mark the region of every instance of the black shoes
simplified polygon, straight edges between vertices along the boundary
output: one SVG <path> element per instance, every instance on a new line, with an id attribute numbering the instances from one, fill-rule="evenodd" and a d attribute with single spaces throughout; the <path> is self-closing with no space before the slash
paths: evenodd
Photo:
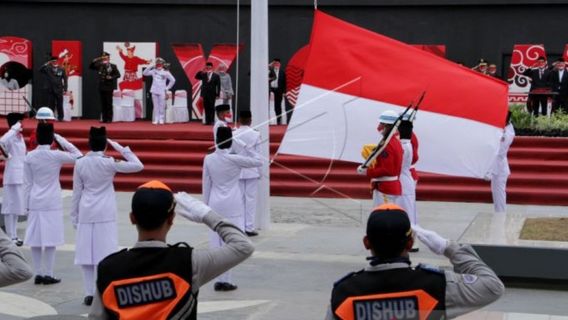
<path id="1" fill-rule="evenodd" d="M 44 276 L 36 275 L 36 276 L 34 280 L 34 284 L 38 285 L 41 284 L 47 285 L 59 283 L 61 282 L 61 279 L 56 278 L 49 276 Z"/>
<path id="2" fill-rule="evenodd" d="M 91 306 L 93 301 L 93 296 L 89 296 L 91 295 L 84 297 L 83 304 L 85 304 L 87 306 Z"/>
<path id="3" fill-rule="evenodd" d="M 237 289 L 238 288 L 236 285 L 226 282 L 216 282 L 214 285 L 214 290 L 217 291 L 232 291 Z"/>
<path id="4" fill-rule="evenodd" d="M 258 231 L 257 233 L 254 229 L 253 231 L 247 231 L 245 232 L 247 236 L 251 237 L 258 236 Z"/>
<path id="5" fill-rule="evenodd" d="M 415 252 L 419 252 L 419 248 L 418 247 L 414 247 L 410 249 L 410 252 L 415 253 Z"/>
<path id="6" fill-rule="evenodd" d="M 16 237 L 17 238 L 13 238 L 12 241 L 15 245 L 19 247 L 23 245 L 23 241 L 20 239 Z"/>

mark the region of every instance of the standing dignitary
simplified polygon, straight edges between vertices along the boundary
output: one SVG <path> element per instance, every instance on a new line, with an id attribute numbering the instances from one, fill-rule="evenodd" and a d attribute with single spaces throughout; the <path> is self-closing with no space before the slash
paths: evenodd
<path id="1" fill-rule="evenodd" d="M 282 102 L 286 88 L 286 76 L 284 71 L 281 67 L 281 62 L 279 58 L 274 58 L 271 63 L 269 67 L 269 86 L 270 92 L 274 93 L 274 106 L 277 124 L 282 124 Z"/>
<path id="2" fill-rule="evenodd" d="M 52 284 L 62 281 L 53 277 L 53 270 L 56 246 L 64 244 L 63 219 L 63 209 L 59 176 L 62 165 L 74 163 L 82 154 L 75 146 L 59 135 L 54 133 L 52 124 L 39 123 L 36 130 L 38 147 L 26 155 L 24 170 L 24 205 L 29 215 L 24 244 L 31 247 L 32 259 L 36 276 L 34 284 Z M 54 138 L 65 151 L 51 149 Z"/>
<path id="3" fill-rule="evenodd" d="M 3 181 L 3 193 L 1 213 L 3 214 L 7 234 L 10 238 L 17 246 L 21 246 L 23 242 L 17 235 L 17 228 L 18 216 L 25 214 L 24 199 L 24 164 L 26 153 L 26 146 L 24 138 L 22 134 L 22 122 L 24 115 L 20 113 L 8 113 L 7 119 L 9 130 L 0 139 L 3 148 L 10 156 L 5 162 Z"/>
<path id="4" fill-rule="evenodd" d="M 119 161 L 104 155 L 107 145 L 106 127 L 97 128 L 91 127 L 89 137 L 89 146 L 91 151 L 77 160 L 74 170 L 73 179 L 73 192 L 71 214 L 70 214 L 73 225 L 77 230 L 76 241 L 75 264 L 81 266 L 83 272 L 85 292 L 84 304 L 91 305 L 94 293 L 96 267 L 101 260 L 118 249 L 116 218 L 117 211 L 116 204 L 116 198 L 113 185 L 113 178 L 117 172 L 126 173 L 140 172 L 143 168 L 143 164 L 130 149 L 111 140 L 107 142 L 127 161 Z"/>
<path id="5" fill-rule="evenodd" d="M 526 70 L 522 74 L 529 77 L 531 84 L 527 104 L 528 110 L 535 116 L 539 116 L 539 107 L 540 107 L 542 115 L 547 115 L 547 107 L 548 95 L 538 92 L 550 88 L 550 71 L 548 70 L 546 61 L 544 57 L 539 57 L 532 68 Z"/>
<path id="6" fill-rule="evenodd" d="M 336 282 L 332 291 L 330 307 L 325 320 L 340 319 L 423 319 L 435 320 L 452 319 L 480 308 L 497 300 L 504 292 L 504 285 L 497 276 L 479 257 L 470 245 L 462 245 L 444 238 L 434 232 L 415 226 L 413 231 L 406 213 L 398 205 L 386 204 L 375 208 L 369 217 L 363 242 L 365 249 L 370 250 L 372 255 L 369 265 L 363 270 L 351 273 Z M 453 270 L 445 270 L 425 265 L 412 266 L 408 253 L 414 242 L 414 232 L 420 241 L 426 245 L 434 254 L 447 256 L 453 266 Z"/>
<path id="7" fill-rule="evenodd" d="M 377 157 L 373 163 L 366 169 L 359 167 L 357 170 L 358 174 L 365 175 L 371 179 L 373 205 L 377 206 L 384 203 L 398 203 L 399 197 L 402 193 L 402 187 L 400 181 L 403 157 L 403 150 L 400 141 L 395 134 L 388 143 L 386 148 Z M 380 115 L 379 120 L 380 122 L 377 128 L 378 132 L 384 136 L 388 135 L 399 116 L 397 113 L 391 110 L 387 110 Z M 362 152 L 363 158 L 367 159 L 377 145 L 364 145 Z"/>
<path id="8" fill-rule="evenodd" d="M 97 292 L 88 319 L 197 319 L 197 300 L 199 288 L 220 274 L 244 261 L 253 253 L 254 248 L 242 231 L 200 201 L 183 192 L 174 195 L 169 187 L 159 181 L 149 181 L 137 189 L 132 199 L 131 221 L 136 227 L 138 234 L 138 240 L 133 248 L 123 250 L 107 257 L 98 265 Z M 187 243 L 167 244 L 166 237 L 173 224 L 176 213 L 193 222 L 204 224 L 219 236 L 226 244 L 223 248 L 209 249 L 193 249 Z M 140 288 L 148 294 L 134 296 L 128 293 L 139 292 Z M 155 288 L 150 292 L 145 288 Z"/>
<path id="9" fill-rule="evenodd" d="M 67 91 L 68 81 L 65 69 L 59 66 L 57 57 L 51 57 L 49 61 L 40 67 L 40 72 L 44 77 L 43 86 L 47 99 L 47 105 L 55 112 L 57 112 L 57 117 L 58 121 L 62 121 L 64 116 L 63 105 L 63 94 Z"/>
<path id="10" fill-rule="evenodd" d="M 507 156 L 508 151 L 515 137 L 515 131 L 511 119 L 511 112 L 509 111 L 507 115 L 506 124 L 505 128 L 504 128 L 498 153 L 491 174 L 491 187 L 494 205 L 494 209 L 496 213 L 506 213 L 506 186 L 508 178 L 511 172 L 509 166 Z"/>
<path id="11" fill-rule="evenodd" d="M 213 128 L 214 141 L 216 141 L 217 128 L 221 127 L 227 127 L 226 117 L 230 114 L 230 105 L 226 104 L 222 104 L 215 107 L 216 115 L 215 122 Z"/>
<path id="12" fill-rule="evenodd" d="M 215 101 L 220 95 L 220 79 L 218 75 L 213 72 L 213 65 L 211 62 L 207 62 L 204 70 L 198 71 L 194 78 L 201 81 L 201 88 L 200 94 L 203 100 L 203 104 L 205 112 L 205 124 L 208 125 L 213 124 L 214 120 L 215 110 Z"/>
<path id="13" fill-rule="evenodd" d="M 13 243 L 11 239 L 0 229 L 0 287 L 2 287 L 14 284 L 28 280 L 34 275 L 29 265 L 25 259 L 24 256 Z"/>
<path id="14" fill-rule="evenodd" d="M 227 69 L 226 65 L 222 64 L 218 66 L 218 73 L 220 80 L 220 97 L 223 104 L 227 104 L 231 105 L 232 99 L 234 94 L 231 77 L 229 73 L 227 73 Z"/>
<path id="15" fill-rule="evenodd" d="M 244 198 L 244 209 L 245 213 L 244 218 L 245 233 L 249 236 L 257 236 L 258 234 L 255 227 L 256 213 L 256 197 L 258 190 L 258 182 L 261 176 L 261 167 L 256 167 L 254 168 L 246 168 L 241 170 L 240 181 L 239 179 Z M 252 118 L 252 114 L 248 109 L 240 111 L 238 122 L 240 127 L 233 132 L 234 136 L 252 149 L 255 153 L 260 154 L 260 148 L 261 140 L 260 133 L 256 130 L 250 127 Z M 244 149 L 241 155 L 247 156 L 246 152 Z"/>
<path id="16" fill-rule="evenodd" d="M 110 54 L 104 51 L 101 56 L 92 60 L 89 66 L 90 69 L 97 71 L 99 93 L 101 101 L 101 122 L 106 123 L 112 122 L 113 116 L 113 111 L 112 98 L 113 92 L 117 87 L 117 79 L 121 76 L 115 64 L 110 63 Z"/>
<path id="17" fill-rule="evenodd" d="M 568 112 L 568 73 L 566 69 L 566 65 L 564 60 L 561 58 L 556 61 L 554 65 L 554 69 L 550 75 L 550 79 L 552 91 L 558 93 L 554 98 L 552 106 L 552 112 L 556 112 L 557 110 L 561 110 L 564 112 Z"/>
<path id="18" fill-rule="evenodd" d="M 204 160 L 203 171 L 203 198 L 205 203 L 214 211 L 218 213 L 241 230 L 244 230 L 244 200 L 242 191 L 239 182 L 242 169 L 259 167 L 263 164 L 259 154 L 254 152 L 252 146 L 246 145 L 238 139 L 233 139 L 231 129 L 227 127 L 220 127 L 217 132 L 216 139 L 216 151 L 206 156 Z M 228 271 L 220 276 L 214 286 L 215 291 L 228 291 L 238 289 L 231 281 L 231 273 Z M 212 248 L 216 248 L 223 247 L 223 240 L 216 232 L 210 232 L 210 244 Z M 235 154 L 230 154 L 232 143 L 239 144 L 239 147 L 244 149 L 246 156 Z"/>
<path id="19" fill-rule="evenodd" d="M 153 106 L 153 124 L 165 124 L 165 113 L 167 92 L 172 88 L 175 83 L 175 79 L 169 71 L 164 69 L 165 60 L 159 57 L 158 57 L 154 66 L 147 68 L 143 71 L 143 76 L 152 76 L 152 83 L 151 90 Z"/>

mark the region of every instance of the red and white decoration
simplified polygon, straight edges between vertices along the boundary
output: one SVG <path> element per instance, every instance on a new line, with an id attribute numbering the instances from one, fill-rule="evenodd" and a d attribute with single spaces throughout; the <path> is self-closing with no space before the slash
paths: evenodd
<path id="1" fill-rule="evenodd" d="M 136 119 L 145 117 L 147 111 L 144 84 L 142 76 L 142 69 L 153 63 L 158 53 L 158 47 L 156 42 L 104 42 L 103 46 L 103 50 L 109 53 L 111 63 L 115 64 L 122 75 L 118 80 L 118 89 L 124 93 L 128 90 L 132 90 L 134 94 L 134 106 Z"/>
<path id="2" fill-rule="evenodd" d="M 82 117 L 82 74 L 83 70 L 82 63 L 82 45 L 80 41 L 58 40 L 52 40 L 52 54 L 58 58 L 59 65 L 64 68 L 68 78 L 68 90 L 64 97 L 64 121 L 70 121 L 72 117 Z"/>
<path id="3" fill-rule="evenodd" d="M 14 78 L 14 74 L 10 74 L 9 69 L 16 68 L 25 73 L 29 73 L 31 78 L 32 56 L 32 42 L 26 39 L 18 37 L 6 36 L 0 38 L 0 114 L 7 114 L 11 112 L 26 112 L 30 109 L 22 97 L 26 97 L 31 103 L 32 95 L 32 87 L 30 83 L 19 81 Z"/>
<path id="4" fill-rule="evenodd" d="M 214 45 L 208 58 L 206 58 L 201 44 L 191 43 L 184 43 L 182 44 L 173 44 L 172 47 L 175 54 L 192 86 L 192 118 L 197 119 L 204 119 L 204 114 L 203 103 L 200 95 L 201 81 L 194 78 L 196 73 L 205 67 L 206 62 L 211 62 L 215 71 L 221 64 L 226 67 L 228 72 L 239 51 L 243 48 L 234 44 L 218 44 Z M 233 83 L 234 86 L 234 78 Z"/>
<path id="5" fill-rule="evenodd" d="M 403 111 L 412 100 L 416 100 L 423 91 L 427 92 L 415 122 L 415 130 L 421 141 L 421 152 L 417 170 L 458 176 L 482 178 L 489 170 L 497 153 L 507 112 L 507 84 L 483 75 L 444 59 L 398 41 L 348 23 L 316 10 L 309 51 L 299 98 L 290 124 L 280 147 L 281 153 L 358 162 L 364 161 L 360 153 L 363 144 L 378 142 L 380 137 L 376 130 L 379 115 L 386 110 Z"/>
<path id="6" fill-rule="evenodd" d="M 527 100 L 530 87 L 530 82 L 528 77 L 523 75 L 523 72 L 534 65 L 538 58 L 542 56 L 546 58 L 546 52 L 543 44 L 518 44 L 514 46 L 507 77 L 507 81 L 509 84 L 509 102 L 514 103 L 525 103 Z"/>

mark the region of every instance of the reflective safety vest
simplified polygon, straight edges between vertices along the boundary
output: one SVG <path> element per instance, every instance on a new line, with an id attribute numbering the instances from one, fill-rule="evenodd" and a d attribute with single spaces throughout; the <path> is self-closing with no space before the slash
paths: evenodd
<path id="1" fill-rule="evenodd" d="M 362 271 L 350 274 L 335 284 L 332 294 L 331 306 L 336 318 L 343 320 L 441 320 L 445 319 L 445 293 L 446 283 L 445 276 L 442 271 L 422 269 L 420 266 L 416 268 L 401 268 L 378 271 Z"/>
<path id="2" fill-rule="evenodd" d="M 109 319 L 132 320 L 144 319 L 167 320 L 196 319 L 197 303 L 197 294 L 193 294 L 191 290 L 192 272 L 191 255 L 193 249 L 183 242 L 164 248 L 156 247 L 125 249 L 107 257 L 98 265 L 98 272 L 97 287 L 101 295 L 101 300 Z"/>

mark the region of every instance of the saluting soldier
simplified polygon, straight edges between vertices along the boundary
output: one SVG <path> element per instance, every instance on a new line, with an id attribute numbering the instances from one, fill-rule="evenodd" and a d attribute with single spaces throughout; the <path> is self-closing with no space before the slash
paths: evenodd
<path id="1" fill-rule="evenodd" d="M 43 76 L 44 80 L 43 84 L 43 88 L 47 97 L 47 104 L 52 111 L 57 112 L 57 117 L 58 121 L 62 121 L 64 116 L 63 105 L 63 94 L 67 91 L 68 83 L 68 79 L 65 70 L 58 63 L 58 57 L 52 57 L 45 64 L 40 67 L 40 72 Z"/>
<path id="2" fill-rule="evenodd" d="M 261 176 L 261 170 L 259 166 L 255 168 L 248 168 L 242 169 L 240 179 L 241 188 L 244 195 L 244 203 L 245 233 L 249 236 L 257 236 L 258 234 L 255 227 L 256 211 L 256 198 L 258 191 L 258 182 Z M 260 133 L 256 130 L 250 127 L 252 119 L 252 113 L 248 110 L 241 110 L 239 113 L 239 128 L 234 131 L 234 136 L 252 148 L 256 153 L 260 154 L 260 148 L 261 140 Z M 246 151 L 243 151 L 243 155 L 246 155 Z"/>
<path id="3" fill-rule="evenodd" d="M 403 154 L 403 150 L 400 141 L 395 134 L 388 143 L 386 148 L 383 151 L 366 170 L 360 167 L 356 170 L 360 174 L 371 178 L 371 182 L 373 203 L 376 206 L 385 203 L 397 203 L 399 197 L 402 193 L 402 189 L 400 181 L 400 176 L 402 168 Z M 384 136 L 388 135 L 399 116 L 397 113 L 391 110 L 387 110 L 380 115 L 379 120 L 380 122 L 377 128 L 378 132 Z M 364 145 L 362 152 L 362 156 L 366 159 L 377 145 Z"/>
<path id="4" fill-rule="evenodd" d="M 106 123 L 112 122 L 113 116 L 113 111 L 112 98 L 113 92 L 117 87 L 117 80 L 120 76 L 120 73 L 115 64 L 110 63 L 110 54 L 106 52 L 103 52 L 100 57 L 95 58 L 89 65 L 90 69 L 97 71 L 99 87 L 99 91 L 101 102 L 101 122 Z"/>
<path id="5" fill-rule="evenodd" d="M 150 91 L 152 95 L 153 108 L 153 124 L 165 124 L 165 118 L 166 96 L 168 91 L 172 88 L 175 83 L 175 79 L 170 72 L 164 68 L 165 60 L 159 57 L 157 57 L 155 66 L 144 69 L 143 76 L 152 76 L 152 85 Z"/>
<path id="6" fill-rule="evenodd" d="M 241 170 L 245 168 L 253 168 L 262 166 L 262 161 L 259 154 L 255 153 L 253 149 L 237 139 L 233 139 L 231 129 L 227 127 L 220 127 L 217 132 L 216 139 L 216 150 L 205 157 L 203 167 L 203 198 L 205 203 L 214 211 L 220 214 L 229 222 L 237 226 L 240 230 L 244 230 L 244 201 L 242 192 L 239 184 L 239 180 L 241 176 Z M 220 276 L 214 286 L 215 291 L 228 291 L 238 289 L 231 281 L 231 273 L 228 271 Z M 213 248 L 218 248 L 224 245 L 223 241 L 216 232 L 210 232 L 210 246 Z M 246 156 L 230 153 L 231 147 L 233 143 L 237 144 L 246 151 Z"/>
<path id="7" fill-rule="evenodd" d="M 36 130 L 38 147 L 26 155 L 24 169 L 24 205 L 28 214 L 28 224 L 25 237 L 24 244 L 31 247 L 32 259 L 36 276 L 34 284 L 53 284 L 62 281 L 53 276 L 53 270 L 56 246 L 64 244 L 63 211 L 61 188 L 59 177 L 61 168 L 64 164 L 73 164 L 82 154 L 76 147 L 64 138 L 54 132 L 52 124 L 39 123 Z M 65 151 L 51 149 L 54 138 Z"/>
<path id="8" fill-rule="evenodd" d="M 113 178 L 117 172 L 126 173 L 140 172 L 144 168 L 142 163 L 129 147 L 123 147 L 116 142 L 108 139 L 108 143 L 127 161 L 119 161 L 105 155 L 104 153 L 107 147 L 107 136 L 105 127 L 98 128 L 91 127 L 89 135 L 89 146 L 91 151 L 77 160 L 74 170 L 73 179 L 73 192 L 71 212 L 70 216 L 73 224 L 77 231 L 76 238 L 75 264 L 81 266 L 84 277 L 85 295 L 84 304 L 91 305 L 95 291 L 95 273 L 96 267 L 101 260 L 118 249 L 118 240 L 116 220 L 117 209 L 113 183 Z"/>
<path id="9" fill-rule="evenodd" d="M 15 245 L 20 246 L 24 243 L 17 235 L 17 228 L 18 216 L 25 215 L 24 200 L 24 164 L 26 153 L 26 146 L 22 131 L 22 122 L 24 115 L 20 113 L 9 113 L 7 116 L 8 125 L 10 129 L 0 138 L 0 143 L 9 156 L 5 161 L 3 180 L 3 193 L 1 213 L 4 217 L 6 232 Z"/>

